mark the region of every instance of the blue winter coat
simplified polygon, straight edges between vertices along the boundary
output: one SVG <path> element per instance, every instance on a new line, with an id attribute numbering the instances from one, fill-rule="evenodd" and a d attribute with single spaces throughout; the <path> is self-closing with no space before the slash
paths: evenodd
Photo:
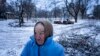
<path id="1" fill-rule="evenodd" d="M 53 37 L 48 37 L 44 44 L 45 45 L 39 46 L 37 45 L 35 41 L 34 36 L 29 37 L 32 39 L 26 44 L 26 45 L 23 50 L 21 54 L 21 56 L 64 56 L 64 49 L 61 45 L 57 43 L 52 40 Z"/>

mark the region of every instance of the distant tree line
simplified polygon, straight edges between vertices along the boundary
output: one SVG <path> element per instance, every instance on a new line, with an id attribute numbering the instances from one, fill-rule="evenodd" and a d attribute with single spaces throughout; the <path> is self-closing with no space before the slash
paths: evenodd
<path id="1" fill-rule="evenodd" d="M 24 17 L 28 18 L 27 19 L 27 20 L 31 18 L 31 17 L 35 15 L 36 6 L 35 5 L 32 1 L 33 0 L 17 0 L 15 1 L 11 1 L 9 5 L 8 3 L 7 5 L 6 9 L 7 7 L 6 13 L 7 11 L 6 15 L 12 14 L 10 16 L 13 14 L 14 15 L 13 18 L 19 19 L 19 26 L 23 25 L 24 21 Z"/>
<path id="2" fill-rule="evenodd" d="M 81 18 L 89 17 L 87 15 L 87 11 L 90 7 L 87 6 L 91 3 L 92 0 L 72 0 L 69 2 L 68 0 L 64 0 L 64 4 L 62 8 L 61 8 L 58 6 L 56 5 L 62 1 L 60 1 L 52 0 L 52 3 L 50 5 L 55 7 L 50 11 L 48 11 L 47 8 L 44 10 L 40 8 L 41 9 L 36 8 L 36 6 L 35 2 L 32 2 L 32 0 L 17 0 L 15 1 L 11 1 L 10 3 L 6 3 L 6 5 L 0 6 L 0 8 L 3 8 L 1 9 L 0 10 L 0 18 L 8 18 L 9 14 L 11 19 L 12 18 L 15 18 L 19 20 L 19 26 L 23 25 L 24 21 L 24 18 L 27 18 L 27 20 L 31 18 L 42 18 L 40 17 L 45 18 L 52 18 L 50 17 L 54 18 L 61 17 L 59 18 L 63 17 L 65 20 L 69 18 L 69 17 L 73 17 L 75 20 L 75 22 L 77 22 L 79 14 L 80 16 L 81 14 Z M 95 0 L 97 3 L 98 4 L 94 6 L 94 10 L 92 12 L 93 18 L 97 18 L 100 19 L 100 6 L 98 2 L 100 0 Z M 11 16 L 12 14 L 12 17 Z"/>

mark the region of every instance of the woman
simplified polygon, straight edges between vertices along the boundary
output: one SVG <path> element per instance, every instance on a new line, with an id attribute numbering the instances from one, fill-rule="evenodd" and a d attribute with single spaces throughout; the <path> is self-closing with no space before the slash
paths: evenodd
<path id="1" fill-rule="evenodd" d="M 53 40 L 53 28 L 52 24 L 47 21 L 40 21 L 36 23 L 34 29 L 34 35 L 30 37 L 30 39 L 24 48 L 21 54 L 21 56 L 64 56 L 64 49 L 61 45 L 54 41 Z"/>

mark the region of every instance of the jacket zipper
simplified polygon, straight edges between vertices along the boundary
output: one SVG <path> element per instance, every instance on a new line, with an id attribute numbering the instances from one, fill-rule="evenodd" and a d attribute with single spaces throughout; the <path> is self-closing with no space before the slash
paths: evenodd
<path id="1" fill-rule="evenodd" d="M 40 46 L 38 46 L 38 56 L 40 56 Z"/>

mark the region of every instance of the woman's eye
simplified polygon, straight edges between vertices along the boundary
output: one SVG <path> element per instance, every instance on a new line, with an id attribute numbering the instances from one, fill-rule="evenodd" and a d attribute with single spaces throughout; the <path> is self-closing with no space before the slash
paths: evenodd
<path id="1" fill-rule="evenodd" d="M 36 34 L 36 32 L 33 33 Z"/>
<path id="2" fill-rule="evenodd" d="M 42 33 L 39 34 L 42 35 Z"/>
<path id="3" fill-rule="evenodd" d="M 44 34 L 44 31 L 38 33 L 34 32 L 35 35 L 40 35 Z"/>

